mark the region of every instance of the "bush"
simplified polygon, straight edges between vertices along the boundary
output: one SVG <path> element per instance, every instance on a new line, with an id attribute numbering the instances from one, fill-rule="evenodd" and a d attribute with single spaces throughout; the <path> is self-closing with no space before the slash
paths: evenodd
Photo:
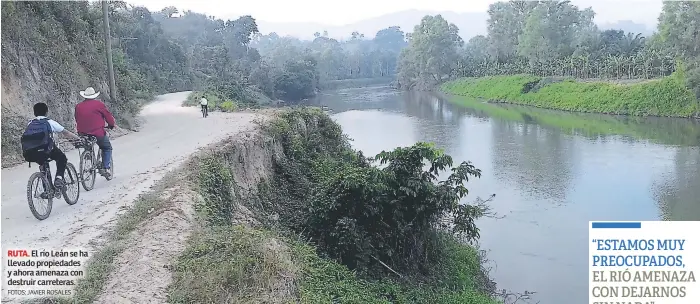
<path id="1" fill-rule="evenodd" d="M 219 108 L 224 112 L 234 112 L 236 109 L 236 104 L 232 101 L 225 101 L 219 105 Z"/>
<path id="2" fill-rule="evenodd" d="M 339 126 L 325 115 L 302 108 L 285 114 L 268 128 L 268 132 L 282 143 L 286 157 L 277 163 L 277 176 L 269 188 L 277 194 L 273 197 L 262 197 L 260 208 L 277 212 L 282 224 L 293 231 L 310 237 L 325 254 L 335 258 L 345 266 L 368 273 L 382 274 L 393 270 L 416 275 L 430 275 L 433 264 L 441 259 L 444 247 L 437 235 L 440 230 L 467 240 L 480 237 L 474 222 L 484 211 L 482 207 L 459 204 L 460 199 L 468 193 L 463 184 L 471 176 L 479 177 L 481 172 L 467 161 L 452 169 L 452 158 L 426 143 L 381 153 L 374 159 L 365 157 L 360 153 L 351 149 Z M 437 182 L 438 173 L 449 169 L 453 172 L 445 181 Z M 370 164 L 375 160 L 386 167 L 380 169 Z M 281 199 L 288 202 L 276 207 L 274 202 Z M 431 166 L 423 171 L 424 161 Z M 307 130 L 297 130 L 309 126 Z"/>

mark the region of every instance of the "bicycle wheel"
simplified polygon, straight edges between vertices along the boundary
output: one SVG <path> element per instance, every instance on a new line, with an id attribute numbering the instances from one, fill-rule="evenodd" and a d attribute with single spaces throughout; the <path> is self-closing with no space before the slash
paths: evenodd
<path id="1" fill-rule="evenodd" d="M 65 186 L 62 192 L 64 198 L 67 204 L 72 205 L 76 204 L 78 200 L 80 192 L 80 184 L 77 171 L 72 163 L 67 163 L 66 169 L 66 173 L 64 176 L 64 180 Z"/>
<path id="2" fill-rule="evenodd" d="M 49 217 L 52 209 L 53 196 L 49 182 L 44 174 L 40 172 L 35 172 L 30 176 L 27 187 L 27 197 L 30 210 L 37 220 L 43 220 Z M 38 201 L 42 201 L 46 203 L 40 205 L 34 200 Z M 37 208 L 38 205 L 44 208 Z"/>
<path id="3" fill-rule="evenodd" d="M 93 189 L 96 177 L 97 172 L 93 153 L 89 150 L 86 150 L 81 154 L 79 166 L 80 170 L 80 179 L 82 184 L 85 191 L 89 191 Z"/>

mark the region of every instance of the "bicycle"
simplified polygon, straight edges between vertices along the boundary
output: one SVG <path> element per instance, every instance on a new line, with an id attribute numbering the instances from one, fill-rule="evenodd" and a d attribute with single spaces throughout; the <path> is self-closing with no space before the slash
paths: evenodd
<path id="1" fill-rule="evenodd" d="M 76 170 L 73 164 L 68 162 L 66 166 L 66 171 L 64 175 L 64 182 L 65 186 L 59 189 L 55 187 L 52 176 L 49 163 L 53 160 L 49 158 L 40 165 L 39 171 L 32 174 L 29 179 L 27 187 L 27 197 L 30 209 L 35 218 L 42 220 L 48 218 L 52 210 L 53 199 L 58 198 L 62 196 L 68 205 L 73 205 L 77 203 L 80 193 L 79 178 Z M 39 213 L 34 202 L 34 198 L 42 199 L 47 201 L 45 213 Z M 75 199 L 69 198 L 69 190 L 71 190 L 75 187 Z M 40 183 L 43 189 L 35 194 L 33 190 L 38 190 Z M 34 185 L 36 181 L 36 187 Z"/>
<path id="2" fill-rule="evenodd" d="M 114 179 L 114 172 L 113 174 L 114 164 L 113 157 L 110 156 L 110 160 L 109 177 L 106 177 L 103 172 L 102 155 L 103 150 L 99 147 L 96 154 L 94 148 L 97 143 L 97 137 L 90 135 L 80 134 L 83 143 L 78 146 L 84 149 L 82 153 L 80 153 L 80 161 L 79 165 L 81 174 L 80 177 L 81 182 L 85 191 L 93 190 L 97 172 L 108 180 Z"/>
<path id="3" fill-rule="evenodd" d="M 201 109 L 201 110 L 203 117 L 204 118 L 208 117 L 208 107 L 206 107 L 202 105 L 201 107 L 200 105 Z"/>

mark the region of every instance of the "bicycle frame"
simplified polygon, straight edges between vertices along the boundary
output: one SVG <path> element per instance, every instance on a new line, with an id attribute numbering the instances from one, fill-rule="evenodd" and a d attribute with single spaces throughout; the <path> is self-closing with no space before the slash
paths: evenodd
<path id="1" fill-rule="evenodd" d="M 48 182 L 51 189 L 52 190 L 54 189 L 54 185 L 53 184 L 51 171 L 50 166 L 48 160 L 41 165 L 40 166 L 39 171 L 44 174 L 44 175 L 47 179 Z"/>
<path id="2" fill-rule="evenodd" d="M 44 175 L 48 184 L 48 189 L 44 189 L 48 197 L 52 197 L 53 196 L 57 198 L 61 196 L 61 192 L 56 189 L 53 181 L 52 178 L 51 167 L 50 169 L 49 161 L 47 161 L 40 165 L 39 171 Z"/>
<path id="3" fill-rule="evenodd" d="M 95 140 L 91 139 L 92 140 L 88 140 L 89 145 L 84 146 L 83 149 L 90 152 L 92 154 L 93 158 L 95 161 L 93 164 L 93 169 L 98 169 L 101 167 L 101 163 L 96 162 L 98 158 L 99 155 L 101 160 L 101 155 L 102 151 L 98 145 L 97 151 L 95 151 L 95 147 L 97 144 Z"/>

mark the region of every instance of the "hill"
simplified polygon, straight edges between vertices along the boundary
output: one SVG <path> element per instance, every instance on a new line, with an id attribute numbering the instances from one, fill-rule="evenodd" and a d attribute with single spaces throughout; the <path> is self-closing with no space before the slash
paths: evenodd
<path id="1" fill-rule="evenodd" d="M 412 32 L 414 26 L 420 23 L 421 18 L 427 15 L 432 15 L 441 14 L 445 19 L 459 27 L 462 38 L 466 40 L 477 35 L 481 35 L 486 34 L 488 14 L 485 12 L 470 12 L 460 13 L 449 11 L 405 10 L 380 16 L 341 26 L 334 26 L 317 23 L 303 23 L 289 22 L 281 23 L 258 20 L 258 27 L 262 33 L 275 32 L 280 35 L 288 35 L 298 37 L 304 39 L 314 39 L 313 32 L 319 32 L 328 31 L 329 36 L 337 39 L 350 37 L 353 30 L 363 34 L 368 38 L 372 38 L 380 30 L 392 26 L 399 25 L 403 31 Z"/>
<path id="2" fill-rule="evenodd" d="M 610 29 L 619 30 L 623 30 L 627 32 L 640 33 L 644 36 L 647 37 L 651 36 L 656 30 L 656 27 L 650 27 L 644 24 L 635 22 L 630 20 L 620 20 L 620 21 L 609 23 L 603 23 L 598 25 L 601 30 L 606 30 Z"/>

